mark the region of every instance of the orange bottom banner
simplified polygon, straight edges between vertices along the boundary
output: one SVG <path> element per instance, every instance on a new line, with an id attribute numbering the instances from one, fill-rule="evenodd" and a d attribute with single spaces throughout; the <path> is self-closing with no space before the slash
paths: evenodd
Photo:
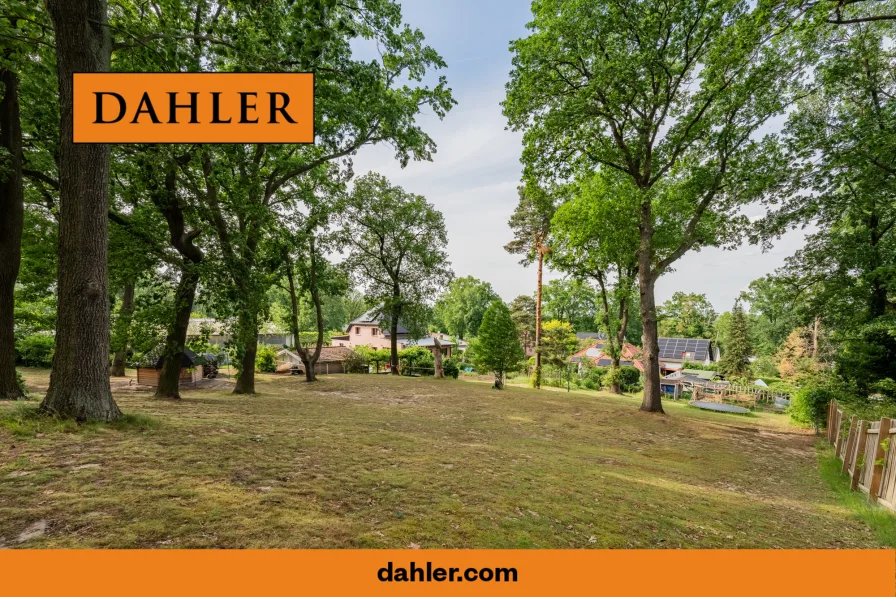
<path id="1" fill-rule="evenodd" d="M 576 593 L 637 596 L 739 597 L 808 596 L 817 597 L 855 595 L 866 597 L 892 597 L 896 592 L 896 550 L 809 550 L 753 551 L 725 550 L 639 551 L 617 550 L 560 551 L 520 550 L 363 550 L 181 551 L 177 550 L 131 551 L 46 551 L 0 551 L 0 594 L 11 595 L 80 597 L 165 596 L 329 595 L 361 594 L 365 597 L 420 594 L 507 595 L 562 595 Z"/>

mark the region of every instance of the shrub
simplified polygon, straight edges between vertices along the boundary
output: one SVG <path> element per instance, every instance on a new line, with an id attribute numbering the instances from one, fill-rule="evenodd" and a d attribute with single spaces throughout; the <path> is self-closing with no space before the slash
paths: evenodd
<path id="1" fill-rule="evenodd" d="M 641 374 L 639 370 L 632 366 L 624 366 L 619 368 L 621 390 L 625 392 L 634 392 L 639 390 L 642 385 Z"/>
<path id="2" fill-rule="evenodd" d="M 586 379 L 582 382 L 582 386 L 590 390 L 594 390 L 598 387 L 595 383 L 595 382 L 590 379 Z"/>
<path id="3" fill-rule="evenodd" d="M 16 345 L 17 360 L 22 365 L 32 367 L 50 367 L 53 359 L 55 339 L 53 336 L 46 334 L 34 334 L 22 338 Z"/>
<path id="4" fill-rule="evenodd" d="M 367 357 L 367 353 L 370 349 L 367 347 L 361 346 L 352 351 L 344 363 L 344 368 L 347 373 L 365 373 L 369 372 L 369 365 Z M 367 349 L 366 351 L 360 349 Z"/>
<path id="5" fill-rule="evenodd" d="M 27 396 L 28 394 L 25 384 L 24 380 L 21 375 L 17 370 L 16 372 L 16 381 L 19 388 L 23 396 Z"/>
<path id="6" fill-rule="evenodd" d="M 451 377 L 457 379 L 460 371 L 457 362 L 453 358 L 449 358 L 443 361 L 443 368 L 445 376 Z"/>
<path id="7" fill-rule="evenodd" d="M 605 385 L 604 379 L 608 371 L 608 368 L 598 367 L 594 367 L 589 369 L 587 373 L 586 378 L 588 380 L 598 389 Z"/>
<path id="8" fill-rule="evenodd" d="M 788 411 L 794 423 L 805 426 L 814 425 L 821 427 L 825 421 L 828 405 L 833 398 L 833 392 L 828 388 L 818 385 L 814 385 L 797 390 L 793 396 Z"/>
<path id="9" fill-rule="evenodd" d="M 277 351 L 275 347 L 267 344 L 263 344 L 259 346 L 256 358 L 256 370 L 269 373 L 276 372 L 277 364 Z"/>

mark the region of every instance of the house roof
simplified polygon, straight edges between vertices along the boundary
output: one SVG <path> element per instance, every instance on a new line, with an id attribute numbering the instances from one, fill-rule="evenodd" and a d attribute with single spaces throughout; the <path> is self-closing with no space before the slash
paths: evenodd
<path id="1" fill-rule="evenodd" d="M 604 343 L 600 341 L 596 341 L 590 346 L 577 352 L 570 357 L 569 361 L 575 363 L 579 362 L 584 359 L 588 359 L 594 364 L 598 366 L 609 366 L 612 362 L 611 358 L 603 352 Z M 621 358 L 620 365 L 634 366 L 643 371 L 643 366 L 639 364 L 638 358 L 641 353 L 640 349 L 628 343 L 623 343 L 621 354 Z M 606 361 L 606 365 L 600 363 Z"/>
<path id="2" fill-rule="evenodd" d="M 356 354 L 350 348 L 343 346 L 322 346 L 320 355 L 317 362 L 319 363 L 332 362 L 341 362 L 351 358 Z M 277 352 L 279 357 L 288 355 L 298 361 L 301 361 L 299 356 L 296 352 L 286 349 Z M 313 347 L 309 349 L 313 350 Z"/>
<path id="3" fill-rule="evenodd" d="M 423 338 L 407 340 L 407 344 L 413 346 L 430 347 L 435 346 L 434 338 L 430 337 L 425 337 Z M 456 344 L 447 340 L 439 340 L 441 346 L 453 346 Z"/>
<path id="4" fill-rule="evenodd" d="M 145 367 L 157 369 L 161 369 L 165 360 L 165 344 L 161 343 L 143 357 L 138 364 L 138 367 Z M 198 365 L 203 365 L 209 362 L 216 362 L 217 358 L 212 353 L 207 353 L 200 355 L 185 347 L 183 351 L 181 368 L 192 367 Z"/>
<path id="5" fill-rule="evenodd" d="M 382 327 L 384 335 L 389 336 L 391 332 L 387 325 L 383 325 L 388 323 L 388 316 L 382 313 L 384 305 L 380 304 L 364 313 L 359 317 L 349 322 L 345 328 L 345 332 L 350 332 L 352 327 L 361 325 Z M 398 335 L 404 335 L 408 334 L 408 330 L 399 322 L 397 331 Z"/>
<path id="6" fill-rule="evenodd" d="M 660 360 L 677 361 L 681 362 L 686 360 L 699 361 L 712 360 L 712 355 L 710 349 L 711 340 L 707 339 L 677 338 L 658 338 L 659 356 Z"/>

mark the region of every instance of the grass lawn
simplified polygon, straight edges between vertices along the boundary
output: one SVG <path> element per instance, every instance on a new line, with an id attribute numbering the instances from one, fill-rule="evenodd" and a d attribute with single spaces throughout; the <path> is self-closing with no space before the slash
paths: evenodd
<path id="1" fill-rule="evenodd" d="M 789 426 L 785 416 L 764 413 L 746 416 L 711 413 L 668 402 L 666 417 L 639 413 L 637 399 L 586 392 L 537 391 L 513 386 L 499 393 L 483 383 L 367 375 L 333 375 L 309 386 L 300 377 L 259 375 L 258 396 L 231 396 L 225 381 L 216 389 L 186 390 L 181 403 L 152 400 L 150 392 L 116 382 L 116 401 L 131 417 L 126 425 L 80 427 L 31 420 L 21 404 L 0 404 L 0 544 L 9 547 L 220 548 L 606 548 L 740 548 L 877 547 L 882 544 L 819 474 L 813 435 Z M 25 380 L 38 397 L 47 386 L 48 371 L 24 370 Z M 20 542 L 23 532 L 37 524 L 43 532 Z"/>

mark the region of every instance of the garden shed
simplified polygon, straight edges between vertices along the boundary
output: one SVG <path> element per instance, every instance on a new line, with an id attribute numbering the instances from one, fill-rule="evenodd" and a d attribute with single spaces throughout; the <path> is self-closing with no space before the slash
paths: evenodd
<path id="1" fill-rule="evenodd" d="M 315 367 L 315 374 L 325 374 L 346 373 L 346 363 L 357 357 L 356 353 L 346 346 L 323 346 L 318 360 Z M 304 366 L 298 354 L 288 349 L 283 349 L 277 353 L 277 372 L 289 372 L 294 366 L 304 373 Z M 314 350 L 313 346 L 308 350 Z"/>
<path id="2" fill-rule="evenodd" d="M 207 363 L 214 365 L 216 359 L 214 355 L 208 354 L 199 355 L 189 349 L 185 348 L 182 357 L 180 377 L 180 384 L 194 384 L 205 377 L 205 367 Z M 137 365 L 137 383 L 141 385 L 157 386 L 160 374 L 165 358 L 163 354 L 164 344 L 150 352 Z"/>

